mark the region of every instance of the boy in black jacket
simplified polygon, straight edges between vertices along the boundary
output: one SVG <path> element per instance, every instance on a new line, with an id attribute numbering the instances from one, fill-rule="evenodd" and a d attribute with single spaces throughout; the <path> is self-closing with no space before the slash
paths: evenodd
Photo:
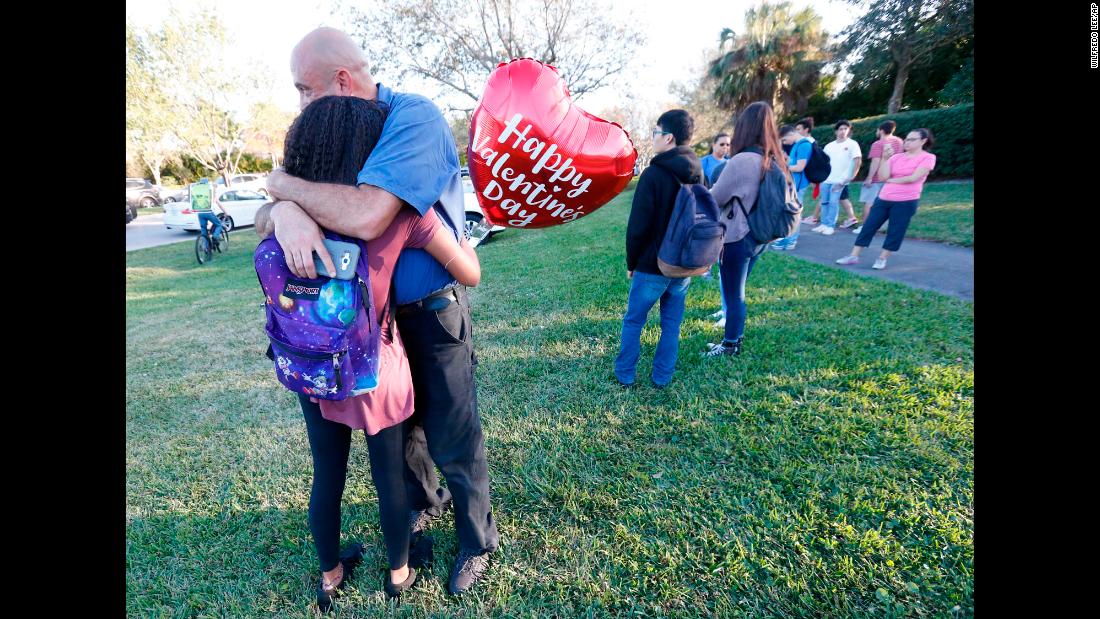
<path id="1" fill-rule="evenodd" d="M 665 112 L 658 119 L 652 134 L 655 156 L 642 174 L 636 187 L 626 235 L 627 276 L 632 282 L 623 322 L 620 352 L 615 362 L 615 375 L 621 385 L 627 387 L 634 385 L 636 367 L 640 352 L 640 336 L 650 309 L 660 300 L 661 334 L 653 362 L 652 382 L 658 389 L 667 386 L 671 380 L 678 354 L 680 330 L 690 278 L 667 278 L 662 275 L 657 264 L 657 254 L 665 234 L 680 185 L 703 182 L 701 162 L 694 151 L 688 146 L 693 130 L 693 121 L 686 110 L 677 109 Z"/>

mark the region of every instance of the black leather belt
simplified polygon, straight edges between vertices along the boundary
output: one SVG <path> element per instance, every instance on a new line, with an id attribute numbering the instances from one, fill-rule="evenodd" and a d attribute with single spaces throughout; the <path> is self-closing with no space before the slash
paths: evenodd
<path id="1" fill-rule="evenodd" d="M 410 303 L 398 306 L 396 313 L 400 315 L 423 310 L 436 311 L 446 308 L 452 303 L 458 303 L 460 300 L 459 292 L 464 292 L 464 286 L 456 286 L 432 294 L 420 300 Z"/>

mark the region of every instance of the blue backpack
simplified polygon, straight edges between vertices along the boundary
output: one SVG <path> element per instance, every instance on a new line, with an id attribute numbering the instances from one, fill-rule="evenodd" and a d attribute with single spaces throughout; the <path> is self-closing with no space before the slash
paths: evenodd
<path id="1" fill-rule="evenodd" d="M 799 226 L 802 207 L 793 183 L 789 182 L 777 163 L 773 161 L 762 177 L 756 199 L 749 211 L 739 197 L 734 197 L 746 219 L 749 230 L 748 238 L 759 244 L 758 250 L 763 251 L 764 244 L 793 235 Z M 733 219 L 734 211 L 731 205 L 727 218 Z M 758 147 L 747 149 L 758 153 L 762 152 Z"/>
<path id="2" fill-rule="evenodd" d="M 700 275 L 706 272 L 718 259 L 723 246 L 726 225 L 719 221 L 720 214 L 718 206 L 711 194 L 702 184 L 681 184 L 666 232 L 658 251 L 658 266 L 664 277 L 679 278 Z"/>
<path id="3" fill-rule="evenodd" d="M 276 377 L 287 390 L 320 399 L 340 400 L 374 390 L 378 386 L 379 352 L 382 336 L 366 267 L 366 249 L 364 243 L 326 231 L 326 238 L 359 243 L 361 259 L 356 266 L 356 279 L 342 280 L 321 276 L 311 279 L 298 278 L 289 269 L 282 249 L 274 237 L 261 241 L 254 252 L 254 263 L 259 281 L 265 295 L 266 331 L 270 344 L 267 355 L 275 364 Z"/>

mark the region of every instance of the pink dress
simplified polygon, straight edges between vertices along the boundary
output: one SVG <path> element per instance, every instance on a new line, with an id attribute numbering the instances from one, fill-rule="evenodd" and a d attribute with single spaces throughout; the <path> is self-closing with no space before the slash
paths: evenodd
<path id="1" fill-rule="evenodd" d="M 441 224 L 432 209 L 422 216 L 409 206 L 402 208 L 385 232 L 378 238 L 366 243 L 367 251 L 360 261 L 366 260 L 376 309 L 383 327 L 379 353 L 380 361 L 378 386 L 374 391 L 339 401 L 319 400 L 322 416 L 326 419 L 344 424 L 354 429 L 364 429 L 368 435 L 373 435 L 384 429 L 399 424 L 413 414 L 414 395 L 410 367 L 395 321 L 391 333 L 389 327 L 389 309 L 390 286 L 395 265 L 401 250 L 407 247 L 423 248 L 432 238 Z"/>

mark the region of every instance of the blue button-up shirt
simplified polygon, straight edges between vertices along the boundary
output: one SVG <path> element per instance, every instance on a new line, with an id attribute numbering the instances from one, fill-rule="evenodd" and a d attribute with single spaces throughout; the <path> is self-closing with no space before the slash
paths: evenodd
<path id="1" fill-rule="evenodd" d="M 368 184 L 384 189 L 416 209 L 422 216 L 433 207 L 442 223 L 449 228 L 457 240 L 465 220 L 463 191 L 457 150 L 448 124 L 437 107 L 427 98 L 414 94 L 396 92 L 378 83 L 378 101 L 388 105 L 390 110 L 378 142 L 358 176 L 358 184 Z M 456 282 L 443 266 L 422 249 L 409 248 L 402 251 L 394 271 L 395 304 L 401 305 L 419 300 Z"/>

